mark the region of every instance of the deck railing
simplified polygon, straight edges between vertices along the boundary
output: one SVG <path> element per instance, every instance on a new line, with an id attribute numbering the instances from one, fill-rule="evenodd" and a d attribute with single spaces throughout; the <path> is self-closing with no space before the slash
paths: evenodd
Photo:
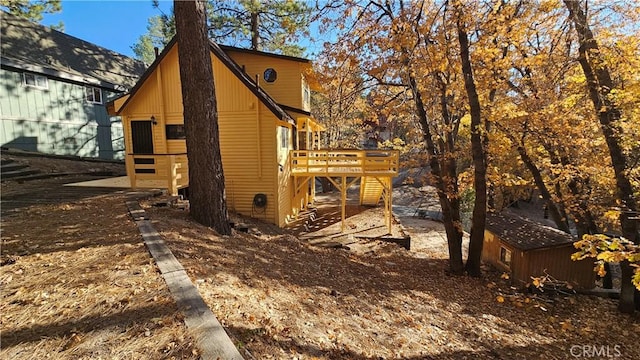
<path id="1" fill-rule="evenodd" d="M 132 188 L 166 188 L 171 195 L 177 195 L 177 190 L 184 187 L 188 186 L 188 164 L 186 154 L 156 154 L 150 155 L 128 154 L 126 156 L 127 172 Z"/>
<path id="2" fill-rule="evenodd" d="M 384 175 L 395 176 L 398 174 L 399 152 L 395 150 L 292 150 L 290 154 L 291 168 L 293 175 L 333 175 L 337 176 L 342 175 Z"/>

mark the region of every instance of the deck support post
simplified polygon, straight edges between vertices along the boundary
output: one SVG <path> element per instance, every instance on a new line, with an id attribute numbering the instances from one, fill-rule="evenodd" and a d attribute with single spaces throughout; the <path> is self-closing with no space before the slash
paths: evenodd
<path id="1" fill-rule="evenodd" d="M 388 184 L 388 189 L 387 204 L 388 204 L 387 208 L 388 224 L 388 229 L 390 235 L 392 232 L 392 221 L 393 217 L 392 212 L 392 196 L 393 182 L 392 184 L 393 179 L 390 177 L 387 178 Z"/>
<path id="2" fill-rule="evenodd" d="M 383 189 L 385 223 L 390 234 L 392 230 L 392 178 L 398 175 L 399 152 L 394 150 L 387 151 L 377 150 L 291 150 L 290 155 L 291 172 L 294 178 L 305 178 L 311 188 L 308 194 L 311 201 L 315 201 L 315 177 L 326 177 L 341 193 L 341 230 L 345 232 L 346 222 L 346 198 L 349 187 L 359 180 L 363 182 L 363 178 L 371 178 L 380 183 Z M 315 144 L 315 132 L 305 131 L 307 146 L 311 143 Z M 300 180 L 295 180 L 296 194 L 302 187 Z M 360 198 L 363 198 L 364 182 L 360 190 Z M 349 177 L 354 179 L 348 182 Z M 378 197 L 376 204 L 380 201 Z"/>
<path id="3" fill-rule="evenodd" d="M 346 211 L 346 193 L 347 189 L 346 182 L 346 177 L 342 175 L 341 185 L 342 183 L 341 190 L 341 219 L 342 221 L 341 226 L 341 230 L 343 233 L 345 229 Z"/>
<path id="4" fill-rule="evenodd" d="M 315 202 L 316 192 L 316 178 L 315 176 L 311 176 L 310 185 L 311 191 L 310 196 L 309 203 L 313 203 Z"/>

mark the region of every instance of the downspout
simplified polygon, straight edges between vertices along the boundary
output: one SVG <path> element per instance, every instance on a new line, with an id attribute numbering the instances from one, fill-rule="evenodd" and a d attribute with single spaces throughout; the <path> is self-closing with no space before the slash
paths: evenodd
<path id="1" fill-rule="evenodd" d="M 258 178 L 261 179 L 262 177 L 262 173 L 261 142 L 260 119 L 260 109 L 259 100 L 256 95 L 256 125 L 257 145 L 258 167 Z M 257 73 L 255 77 L 256 88 L 259 89 L 259 78 Z"/>
<path id="2" fill-rule="evenodd" d="M 160 104 L 160 115 L 162 120 L 160 123 L 166 126 L 166 118 L 165 101 L 163 89 L 162 78 L 162 66 L 160 63 L 157 67 L 156 78 L 157 76 L 158 89 Z M 164 142 L 164 148 L 162 153 L 167 153 L 167 145 L 166 134 L 163 132 L 160 133 L 163 134 Z M 184 119 L 183 122 L 184 124 Z"/>

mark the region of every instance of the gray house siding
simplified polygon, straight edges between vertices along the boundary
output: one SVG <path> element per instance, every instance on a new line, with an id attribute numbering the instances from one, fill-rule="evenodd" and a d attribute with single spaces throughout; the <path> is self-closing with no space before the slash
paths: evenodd
<path id="1" fill-rule="evenodd" d="M 88 157 L 98 157 L 108 159 L 123 159 L 123 133 L 120 119 L 108 115 L 104 104 L 117 94 L 102 88 L 102 104 L 94 104 L 85 100 L 85 89 L 84 85 L 48 77 L 48 88 L 44 89 L 23 85 L 23 70 L 4 67 L 0 71 L 0 119 L 2 124 L 0 138 L 0 142 L 2 146 L 46 153 L 74 155 Z"/>

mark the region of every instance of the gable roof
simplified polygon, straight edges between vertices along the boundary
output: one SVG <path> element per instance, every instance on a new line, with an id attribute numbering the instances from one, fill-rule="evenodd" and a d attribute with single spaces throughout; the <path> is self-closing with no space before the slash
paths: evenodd
<path id="1" fill-rule="evenodd" d="M 225 53 L 234 52 L 245 53 L 253 55 L 269 57 L 284 60 L 291 61 L 299 63 L 302 68 L 306 80 L 312 90 L 317 91 L 322 91 L 322 87 L 317 79 L 312 65 L 312 61 L 308 59 L 292 56 L 279 54 L 269 53 L 261 51 L 234 47 L 225 45 L 218 45 Z"/>
<path id="2" fill-rule="evenodd" d="M 519 217 L 505 214 L 487 213 L 486 225 L 486 229 L 493 233 L 506 243 L 520 250 L 530 250 L 553 247 L 570 244 L 575 241 L 571 235 L 562 231 Z"/>
<path id="3" fill-rule="evenodd" d="M 121 92 L 130 89 L 145 69 L 144 63 L 118 53 L 17 16 L 4 12 L 0 12 L 1 20 L 1 58 L 3 67 L 9 67 L 43 74 L 79 83 L 97 86 Z"/>
<path id="4" fill-rule="evenodd" d="M 241 68 L 229 55 L 224 52 L 220 46 L 209 39 L 209 47 L 211 52 L 265 105 L 278 119 L 294 123 L 293 118 L 269 95 L 252 79 Z M 125 108 L 146 80 L 153 72 L 166 56 L 170 50 L 177 42 L 177 37 L 174 37 L 165 47 L 129 93 L 129 96 L 119 109 L 114 110 L 119 114 Z M 108 108 L 112 106 L 115 100 L 108 104 Z"/>
<path id="5" fill-rule="evenodd" d="M 308 59 L 293 56 L 278 54 L 265 52 L 257 50 L 248 49 L 218 44 L 219 47 L 226 52 L 232 51 L 251 54 L 256 55 L 265 56 L 275 58 L 303 63 L 310 63 L 312 62 Z"/>

